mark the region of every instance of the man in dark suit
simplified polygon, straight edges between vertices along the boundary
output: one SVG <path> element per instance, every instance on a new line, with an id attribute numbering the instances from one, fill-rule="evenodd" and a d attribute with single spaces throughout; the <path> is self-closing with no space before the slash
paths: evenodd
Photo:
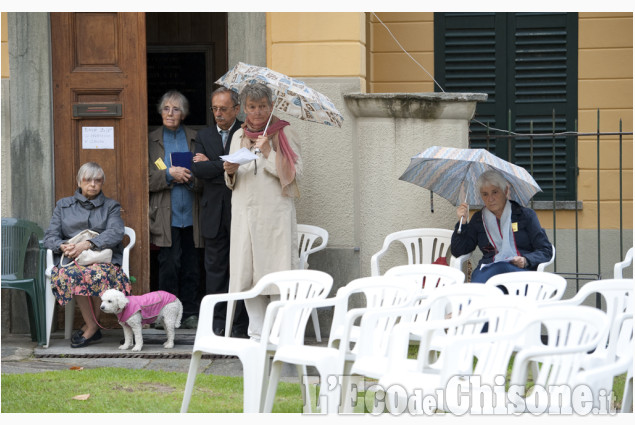
<path id="1" fill-rule="evenodd" d="M 206 294 L 228 293 L 229 280 L 229 259 L 231 216 L 231 201 L 232 191 L 225 185 L 223 163 L 219 156 L 229 154 L 232 135 L 243 123 L 237 119 L 240 106 L 237 93 L 222 86 L 213 92 L 211 98 L 211 108 L 217 125 L 200 130 L 195 139 L 195 154 L 192 170 L 193 174 L 203 182 L 203 192 L 200 203 L 200 228 L 204 239 L 206 279 Z M 242 301 L 236 304 L 231 336 L 247 337 L 248 317 Z M 218 304 L 214 312 L 213 331 L 218 335 L 224 335 L 226 311 L 226 303 Z"/>

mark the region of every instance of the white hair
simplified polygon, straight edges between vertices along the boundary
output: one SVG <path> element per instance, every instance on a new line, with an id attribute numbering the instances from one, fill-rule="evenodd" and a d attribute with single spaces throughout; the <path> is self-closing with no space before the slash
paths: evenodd
<path id="1" fill-rule="evenodd" d="M 101 178 L 105 183 L 105 174 L 102 168 L 95 162 L 87 162 L 81 166 L 78 172 L 77 177 L 77 182 L 80 186 L 83 179 L 89 180 L 92 179 Z"/>
<path id="2" fill-rule="evenodd" d="M 504 191 L 510 186 L 509 182 L 505 178 L 500 172 L 493 170 L 489 170 L 484 172 L 478 177 L 477 182 L 477 187 L 480 193 L 483 186 L 488 185 L 492 185 L 497 187 Z"/>

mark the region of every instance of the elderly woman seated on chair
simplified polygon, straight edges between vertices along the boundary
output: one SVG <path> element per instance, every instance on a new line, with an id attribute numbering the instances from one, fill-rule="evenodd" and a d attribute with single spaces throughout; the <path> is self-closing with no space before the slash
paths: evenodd
<path id="1" fill-rule="evenodd" d="M 502 174 L 493 170 L 482 173 L 477 180 L 477 186 L 485 206 L 481 211 L 476 212 L 468 223 L 468 206 L 465 202 L 457 208 L 458 219 L 464 218 L 460 234 L 458 230 L 459 222 L 457 222 L 451 241 L 451 251 L 453 256 L 457 257 L 471 252 L 478 246 L 484 255 L 472 274 L 471 282 L 483 283 L 496 274 L 527 270 L 535 270 L 539 264 L 550 260 L 552 253 L 552 247 L 534 211 L 508 199 L 509 184 Z"/>
<path id="2" fill-rule="evenodd" d="M 99 296 L 108 289 L 117 289 L 129 295 L 131 290 L 129 279 L 121 269 L 123 248 L 124 224 L 120 214 L 121 207 L 118 202 L 105 196 L 102 191 L 106 173 L 97 163 L 89 162 L 80 167 L 77 177 L 78 188 L 73 196 L 60 199 L 56 205 L 49 226 L 44 235 L 44 246 L 53 251 L 56 266 L 52 268 L 51 279 L 52 291 L 60 305 L 65 305 L 74 297 L 80 309 L 85 324 L 71 337 L 71 347 L 76 348 L 83 347 L 102 338 L 98 322 L 101 302 Z M 100 250 L 112 249 L 112 260 L 108 263 L 94 263 L 86 266 L 80 265 L 74 260 L 86 249 Z M 100 234 L 91 240 L 72 244 L 67 241 L 87 228 Z M 64 264 L 60 264 L 63 255 Z"/>

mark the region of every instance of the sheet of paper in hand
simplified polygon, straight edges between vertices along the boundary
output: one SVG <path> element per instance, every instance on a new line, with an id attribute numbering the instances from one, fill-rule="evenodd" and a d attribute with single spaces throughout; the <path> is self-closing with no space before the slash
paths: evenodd
<path id="1" fill-rule="evenodd" d="M 244 147 L 230 155 L 223 155 L 219 157 L 224 161 L 235 163 L 241 165 L 248 163 L 258 158 L 258 156 L 246 148 Z"/>

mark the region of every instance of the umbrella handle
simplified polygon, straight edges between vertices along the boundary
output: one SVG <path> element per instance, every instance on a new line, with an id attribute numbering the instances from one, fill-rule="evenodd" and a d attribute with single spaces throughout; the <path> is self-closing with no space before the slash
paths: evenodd
<path id="1" fill-rule="evenodd" d="M 272 113 L 271 113 L 265 128 L 263 132 L 263 136 L 264 134 L 266 137 L 268 127 L 271 121 L 273 114 L 273 110 Z"/>
<path id="2" fill-rule="evenodd" d="M 461 229 L 462 225 L 463 217 L 461 217 L 458 229 L 457 230 L 457 234 L 461 234 Z"/>
<path id="3" fill-rule="evenodd" d="M 265 128 L 263 132 L 263 136 L 266 136 L 268 127 L 271 121 L 273 114 L 273 110 L 272 113 L 271 113 Z M 255 154 L 261 153 L 260 149 L 256 148 L 254 151 Z"/>

